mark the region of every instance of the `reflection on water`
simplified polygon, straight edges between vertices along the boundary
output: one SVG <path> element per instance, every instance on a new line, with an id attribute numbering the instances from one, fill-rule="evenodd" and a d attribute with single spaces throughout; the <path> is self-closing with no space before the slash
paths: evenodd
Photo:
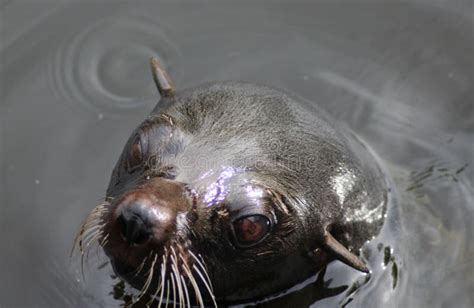
<path id="1" fill-rule="evenodd" d="M 472 3 L 412 0 L 411 4 L 388 1 L 366 1 L 305 3 L 201 4 L 140 1 L 100 2 L 9 1 L 2 4 L 1 70 L 2 88 L 0 151 L 1 155 L 0 218 L 2 245 L 1 253 L 0 306 L 71 307 L 116 306 L 129 300 L 130 289 L 115 278 L 105 258 L 99 254 L 85 269 L 85 283 L 79 270 L 70 266 L 69 253 L 79 221 L 101 200 L 112 168 L 129 133 L 152 108 L 157 99 L 148 68 L 148 58 L 153 55 L 161 58 L 179 86 L 185 87 L 213 80 L 242 80 L 264 83 L 296 93 L 322 106 L 336 119 L 356 132 L 379 154 L 394 183 L 392 192 L 397 202 L 389 211 L 389 218 L 380 235 L 365 245 L 362 252 L 373 272 L 366 276 L 334 262 L 323 272 L 262 306 L 369 307 L 472 307 L 474 303 L 474 242 L 474 191 L 473 187 L 474 101 L 474 19 Z"/>

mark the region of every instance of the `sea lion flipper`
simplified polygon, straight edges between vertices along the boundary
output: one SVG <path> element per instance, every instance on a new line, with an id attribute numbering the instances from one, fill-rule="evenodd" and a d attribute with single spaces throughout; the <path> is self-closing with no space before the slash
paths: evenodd
<path id="1" fill-rule="evenodd" d="M 335 258 L 349 266 L 355 269 L 365 273 L 369 273 L 369 270 L 366 266 L 362 260 L 352 253 L 339 242 L 338 242 L 327 230 L 324 235 L 324 249 L 332 254 Z"/>
<path id="2" fill-rule="evenodd" d="M 174 86 L 172 81 L 170 77 L 165 70 L 161 65 L 158 59 L 153 56 L 150 60 L 150 64 L 153 77 L 156 86 L 159 92 L 162 97 L 170 97 L 174 96 Z"/>

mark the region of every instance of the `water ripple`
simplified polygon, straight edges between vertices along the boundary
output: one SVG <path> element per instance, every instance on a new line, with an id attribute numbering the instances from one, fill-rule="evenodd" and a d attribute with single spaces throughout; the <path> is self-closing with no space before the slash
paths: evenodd
<path id="1" fill-rule="evenodd" d="M 179 49 L 171 42 L 158 24 L 145 18 L 116 18 L 103 19 L 85 28 L 80 32 L 62 42 L 50 62 L 50 76 L 51 86 L 60 99 L 79 104 L 101 114 L 117 116 L 156 102 L 157 98 L 157 93 L 150 75 L 148 62 L 151 55 L 160 58 L 174 76 L 180 57 Z"/>

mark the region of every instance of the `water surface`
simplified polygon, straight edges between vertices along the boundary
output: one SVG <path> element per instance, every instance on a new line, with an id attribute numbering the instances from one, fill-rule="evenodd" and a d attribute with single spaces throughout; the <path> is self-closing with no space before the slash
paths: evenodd
<path id="1" fill-rule="evenodd" d="M 392 193 L 397 201 L 381 234 L 363 249 L 373 273 L 369 278 L 334 261 L 323 276 L 311 278 L 317 282 L 272 303 L 280 306 L 351 307 L 474 307 L 474 181 L 474 3 L 470 1 L 345 1 L 284 2 L 268 1 L 237 4 L 229 1 L 194 3 L 164 1 L 3 1 L 1 5 L 1 85 L 0 141 L 1 169 L 0 202 L 1 250 L 0 307 L 114 307 L 124 302 L 110 294 L 118 280 L 111 278 L 111 268 L 97 259 L 85 270 L 86 282 L 70 262 L 69 253 L 80 221 L 103 197 L 110 173 L 124 143 L 131 131 L 152 108 L 158 99 L 148 68 L 148 58 L 153 55 L 162 59 L 179 88 L 217 80 L 240 80 L 263 83 L 294 93 L 322 106 L 337 120 L 356 132 L 378 153 L 394 184 Z"/>

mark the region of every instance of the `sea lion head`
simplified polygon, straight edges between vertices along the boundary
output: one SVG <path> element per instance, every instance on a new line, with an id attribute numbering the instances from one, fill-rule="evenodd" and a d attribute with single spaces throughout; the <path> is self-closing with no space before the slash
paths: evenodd
<path id="1" fill-rule="evenodd" d="M 183 304 L 196 303 L 235 302 L 262 297 L 283 290 L 301 281 L 335 258 L 361 271 L 367 271 L 366 267 L 348 248 L 357 248 L 378 230 L 382 217 L 371 216 L 372 221 L 359 222 L 360 206 L 367 206 L 367 212 L 378 208 L 378 214 L 385 212 L 382 195 L 372 196 L 377 187 L 369 187 L 373 178 L 352 182 L 352 191 L 344 193 L 348 200 L 342 200 L 338 177 L 357 178 L 362 171 L 349 157 L 332 128 L 320 125 L 321 138 L 305 133 L 304 118 L 295 110 L 289 97 L 269 88 L 245 84 L 227 83 L 210 85 L 176 94 L 169 78 L 154 59 L 152 65 L 155 81 L 162 97 L 157 107 L 131 135 L 113 171 L 105 201 L 92 212 L 84 224 L 79 237 L 81 243 L 95 236 L 110 259 L 116 273 L 134 287 L 158 301 L 174 301 Z"/>

